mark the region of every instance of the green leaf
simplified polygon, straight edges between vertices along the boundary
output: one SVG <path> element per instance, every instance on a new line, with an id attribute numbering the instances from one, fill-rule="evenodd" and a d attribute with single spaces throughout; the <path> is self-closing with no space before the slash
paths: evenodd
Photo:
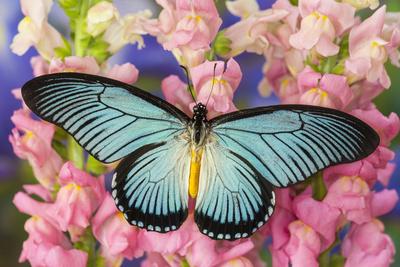
<path id="1" fill-rule="evenodd" d="M 105 173 L 107 170 L 106 166 L 94 158 L 93 156 L 89 155 L 86 164 L 86 170 L 91 173 L 97 176 Z"/>
<path id="2" fill-rule="evenodd" d="M 311 177 L 312 183 L 311 182 L 312 186 L 313 197 L 314 199 L 319 201 L 323 200 L 327 193 L 327 189 L 323 179 L 322 170 Z"/>
<path id="3" fill-rule="evenodd" d="M 290 3 L 294 6 L 298 6 L 298 0 L 289 0 Z"/>
<path id="4" fill-rule="evenodd" d="M 78 169 L 83 169 L 84 161 L 83 149 L 80 146 L 74 139 L 72 136 L 68 136 L 67 141 L 67 151 L 68 159 L 74 163 L 75 167 L 80 168 Z"/>

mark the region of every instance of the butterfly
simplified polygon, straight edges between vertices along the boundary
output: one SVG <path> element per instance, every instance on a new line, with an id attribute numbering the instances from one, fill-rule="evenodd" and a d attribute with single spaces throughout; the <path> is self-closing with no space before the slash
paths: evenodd
<path id="1" fill-rule="evenodd" d="M 78 73 L 59 73 L 37 77 L 27 82 L 22 88 L 22 96 L 28 107 L 41 118 L 66 130 L 92 156 L 105 164 L 121 160 L 116 168 L 112 181 L 112 195 L 118 208 L 131 225 L 162 233 L 177 230 L 187 218 L 189 197 L 195 199 L 194 219 L 200 231 L 213 239 L 232 240 L 249 237 L 271 217 L 276 203 L 274 188 L 284 188 L 302 181 L 329 166 L 357 161 L 371 154 L 379 144 L 379 136 L 370 126 L 349 114 L 333 109 L 303 105 L 280 105 L 240 110 L 207 120 L 207 107 L 201 103 L 195 104 L 191 118 L 171 104 L 136 87 L 108 78 Z"/>

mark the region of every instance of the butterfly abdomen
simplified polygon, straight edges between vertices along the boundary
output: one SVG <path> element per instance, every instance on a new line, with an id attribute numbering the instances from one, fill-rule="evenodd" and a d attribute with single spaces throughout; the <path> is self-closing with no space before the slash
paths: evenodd
<path id="1" fill-rule="evenodd" d="M 189 194 L 191 198 L 196 198 L 198 193 L 199 181 L 200 172 L 202 156 L 203 154 L 203 148 L 198 149 L 194 148 L 192 148 L 191 155 L 190 169 L 189 182 Z"/>

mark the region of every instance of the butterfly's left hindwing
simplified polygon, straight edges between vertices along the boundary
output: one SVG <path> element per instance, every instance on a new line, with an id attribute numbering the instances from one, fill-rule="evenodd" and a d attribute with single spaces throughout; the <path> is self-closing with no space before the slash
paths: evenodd
<path id="1" fill-rule="evenodd" d="M 120 163 L 115 172 L 112 184 L 112 195 L 118 207 L 124 214 L 130 224 L 152 231 L 163 232 L 167 232 L 175 230 L 179 228 L 186 218 L 188 213 L 188 180 L 190 164 L 189 149 L 189 144 L 184 140 L 178 138 L 167 141 L 145 146 L 134 152 Z"/>

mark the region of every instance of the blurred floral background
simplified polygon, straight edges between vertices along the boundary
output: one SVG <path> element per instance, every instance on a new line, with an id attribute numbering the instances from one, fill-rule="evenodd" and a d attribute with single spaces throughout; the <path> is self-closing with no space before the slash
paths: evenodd
<path id="1" fill-rule="evenodd" d="M 8 138 L 13 127 L 10 118 L 14 110 L 18 109 L 20 104 L 11 93 L 11 89 L 18 88 L 33 77 L 30 60 L 37 52 L 31 48 L 27 53 L 20 57 L 12 53 L 9 47 L 17 30 L 18 23 L 23 17 L 18 1 L 0 0 L 0 133 L 0 205 L 1 209 L 0 224 L 0 266 L 23 266 L 29 264 L 17 262 L 23 241 L 28 237 L 23 228 L 28 216 L 18 212 L 16 208 L 12 203 L 13 196 L 20 190 L 23 184 L 34 183 L 33 175 L 30 167 L 26 161 L 19 160 L 14 154 Z M 110 62 L 116 63 L 133 62 L 140 71 L 139 79 L 136 85 L 155 94 L 161 96 L 160 85 L 163 78 L 171 74 L 179 75 L 181 79 L 185 80 L 181 70 L 172 54 L 166 51 L 159 45 L 154 37 L 144 36 L 145 48 L 138 50 L 133 46 L 127 46 L 112 57 Z M 257 87 L 263 76 L 262 69 L 264 62 L 264 58 L 254 54 L 244 53 L 236 58 L 241 67 L 243 77 L 238 89 L 235 94 L 234 102 L 238 108 L 253 107 L 280 103 L 275 96 L 261 97 Z M 393 111 L 400 115 L 400 71 L 388 64 L 387 68 L 392 82 L 390 90 L 384 92 L 374 101 L 380 110 L 386 115 Z M 152 1 L 140 0 L 116 0 L 115 3 L 122 14 L 148 9 L 152 10 L 153 14 L 158 14 L 160 7 Z M 400 251 L 400 203 L 390 214 L 383 216 L 386 232 L 392 237 L 398 252 Z M 67 36 L 68 27 L 67 17 L 55 4 L 49 16 L 49 22 L 60 32 Z M 396 152 L 396 158 L 397 168 L 387 188 L 400 188 L 400 159 L 399 136 L 392 142 L 392 147 Z M 217 1 L 217 6 L 223 21 L 222 28 L 231 25 L 240 19 L 227 12 L 223 1 Z M 396 0 L 389 0 L 380 2 L 381 4 L 387 3 L 388 11 L 400 11 L 400 2 Z M 259 0 L 259 5 L 261 9 L 269 8 L 275 1 Z M 362 10 L 361 16 L 366 17 L 372 15 L 372 10 Z M 393 266 L 400 266 L 400 257 L 398 253 Z M 135 266 L 136 262 L 125 263 L 126 266 Z"/>

